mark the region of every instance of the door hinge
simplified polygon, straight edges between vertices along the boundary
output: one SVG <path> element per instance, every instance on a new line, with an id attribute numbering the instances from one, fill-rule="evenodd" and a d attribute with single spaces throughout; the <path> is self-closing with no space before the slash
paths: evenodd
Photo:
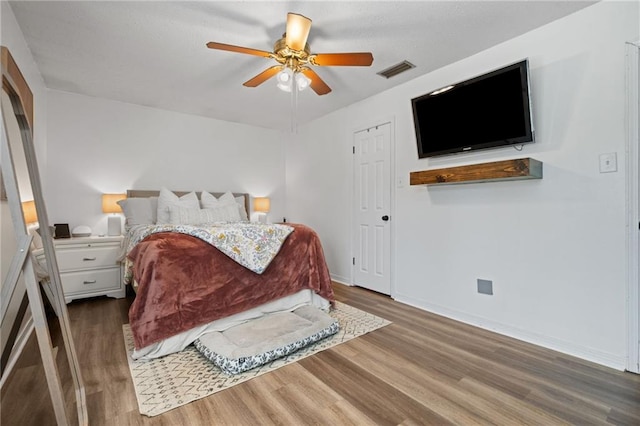
<path id="1" fill-rule="evenodd" d="M 355 154 L 355 146 L 351 147 L 353 148 L 353 154 Z"/>
<path id="2" fill-rule="evenodd" d="M 355 265 L 355 257 L 353 257 L 352 260 L 352 264 Z"/>

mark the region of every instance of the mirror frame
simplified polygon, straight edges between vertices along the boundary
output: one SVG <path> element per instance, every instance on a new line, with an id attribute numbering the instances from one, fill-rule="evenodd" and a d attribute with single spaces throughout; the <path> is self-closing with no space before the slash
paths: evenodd
<path id="1" fill-rule="evenodd" d="M 32 237 L 27 232 L 5 121 L 5 114 L 11 113 L 3 110 L 2 153 L 2 191 L 6 193 L 18 242 L 18 250 L 13 260 L 6 280 L 2 284 L 2 295 L 12 297 L 21 272 L 24 277 L 28 302 L 33 318 L 34 325 L 56 418 L 57 424 L 70 424 L 70 417 L 65 408 L 64 395 L 51 345 L 51 340 L 38 281 L 35 273 L 34 262 L 30 253 Z M 2 68 L 2 88 L 9 96 L 19 127 L 33 196 L 40 229 L 49 230 L 49 224 L 33 142 L 33 94 L 8 49 L 4 46 L 0 46 L 0 56 Z M 52 302 L 60 323 L 60 328 L 72 377 L 78 425 L 88 425 L 88 420 L 85 389 L 72 335 L 68 313 L 64 297 L 52 236 L 49 232 L 40 232 L 46 261 L 49 285 L 53 294 Z M 8 302 L 2 301 L 2 318 L 3 322 Z"/>

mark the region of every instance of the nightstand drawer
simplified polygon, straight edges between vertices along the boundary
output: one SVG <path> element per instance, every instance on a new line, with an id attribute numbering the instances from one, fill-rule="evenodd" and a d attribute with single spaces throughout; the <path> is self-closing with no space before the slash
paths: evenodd
<path id="1" fill-rule="evenodd" d="M 121 264 L 118 260 L 122 252 L 123 236 L 97 237 L 77 237 L 54 240 L 55 253 L 63 289 L 65 300 L 68 304 L 72 300 L 104 295 L 109 297 L 124 298 L 126 293 L 122 280 Z M 43 249 L 37 249 L 33 253 L 39 264 L 46 268 L 46 260 Z"/>
<path id="2" fill-rule="evenodd" d="M 120 289 L 120 267 L 116 268 L 110 268 L 87 271 L 71 272 L 61 273 L 61 277 L 64 293 L 66 297 L 79 293 L 83 293 L 104 292 L 105 290 Z"/>
<path id="3" fill-rule="evenodd" d="M 56 250 L 56 255 L 60 272 L 75 270 L 92 269 L 108 267 L 112 267 L 118 264 L 118 258 L 120 250 L 119 246 L 104 247 L 100 246 L 95 246 L 88 249 L 86 245 L 85 247 L 79 247 L 60 249 Z"/>

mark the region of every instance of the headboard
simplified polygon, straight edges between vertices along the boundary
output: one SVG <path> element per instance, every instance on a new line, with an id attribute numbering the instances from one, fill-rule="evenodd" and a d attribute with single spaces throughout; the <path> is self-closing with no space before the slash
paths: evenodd
<path id="1" fill-rule="evenodd" d="M 150 197 L 159 196 L 160 190 L 140 190 L 128 189 L 127 192 L 127 198 L 146 198 Z M 247 193 L 233 193 L 234 197 L 238 197 L 242 196 L 244 199 L 245 209 L 248 215 L 250 212 L 250 195 Z M 189 193 L 190 191 L 171 191 L 179 197 Z M 217 198 L 218 198 L 224 194 L 224 192 L 209 192 Z M 196 194 L 199 200 L 201 195 L 201 192 L 197 191 Z"/>

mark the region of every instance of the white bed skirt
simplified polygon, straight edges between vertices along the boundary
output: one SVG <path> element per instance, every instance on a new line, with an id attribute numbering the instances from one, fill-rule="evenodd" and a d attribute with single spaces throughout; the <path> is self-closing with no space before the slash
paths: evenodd
<path id="1" fill-rule="evenodd" d="M 181 351 L 201 336 L 209 332 L 216 331 L 220 332 L 232 327 L 263 316 L 267 314 L 282 312 L 289 312 L 306 305 L 311 305 L 323 310 L 328 310 L 331 303 L 311 290 L 306 289 L 289 296 L 270 302 L 244 312 L 239 313 L 228 317 L 217 320 L 205 325 L 199 326 L 177 335 L 137 350 L 133 350 L 132 357 L 135 360 L 148 360 L 161 357 L 169 354 Z"/>

